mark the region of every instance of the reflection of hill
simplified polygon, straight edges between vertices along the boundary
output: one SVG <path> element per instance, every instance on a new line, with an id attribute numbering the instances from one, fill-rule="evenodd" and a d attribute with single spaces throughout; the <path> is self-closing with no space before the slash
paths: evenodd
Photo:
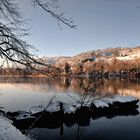
<path id="1" fill-rule="evenodd" d="M 2 84 L 7 87 L 11 85 L 15 86 L 19 88 L 32 91 L 43 92 L 45 93 L 53 91 L 53 92 L 57 93 L 58 91 L 61 92 L 65 92 L 66 88 L 67 89 L 63 83 L 63 80 L 58 79 L 54 79 L 40 78 L 33 78 L 29 77 L 31 78 L 15 77 L 1 77 L 0 82 Z"/>
<path id="2" fill-rule="evenodd" d="M 99 79 L 99 80 L 91 78 L 84 78 L 86 79 L 80 78 L 65 78 L 57 79 L 39 78 L 35 78 L 11 77 L 0 77 L 0 81 L 1 85 L 10 86 L 11 84 L 15 86 L 23 89 L 33 91 L 46 93 L 51 92 L 59 93 L 58 92 L 62 93 L 71 92 L 72 92 L 80 94 L 93 94 L 93 93 L 96 87 L 96 91 L 95 94 L 99 96 L 103 96 L 107 95 L 110 96 L 115 94 L 126 95 L 132 95 L 140 98 L 140 79 Z"/>
<path id="3" fill-rule="evenodd" d="M 130 95 L 135 96 L 140 98 L 140 79 L 130 80 L 132 79 L 112 79 L 108 80 L 103 80 L 103 82 L 97 90 L 99 93 L 112 95 L 113 94 L 128 95 Z"/>

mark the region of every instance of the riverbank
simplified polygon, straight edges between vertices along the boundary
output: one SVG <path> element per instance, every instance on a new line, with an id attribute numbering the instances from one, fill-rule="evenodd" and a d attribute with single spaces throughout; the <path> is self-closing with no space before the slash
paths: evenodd
<path id="1" fill-rule="evenodd" d="M 63 122 L 64 123 L 69 126 L 69 125 L 73 125 L 76 123 L 83 126 L 89 125 L 90 119 L 90 118 L 97 119 L 103 117 L 111 118 L 117 116 L 119 116 L 138 115 L 139 113 L 137 110 L 137 104 L 139 100 L 137 98 L 130 96 L 115 96 L 112 98 L 104 98 L 96 100 L 89 96 L 85 98 L 84 102 L 82 104 L 82 101 L 75 97 L 71 98 L 73 96 L 72 95 L 68 97 L 72 99 L 68 99 L 64 100 L 65 97 L 58 98 L 53 101 L 51 99 L 47 106 L 35 106 L 31 108 L 26 111 L 10 112 L 4 113 L 15 123 L 13 123 L 18 129 L 22 130 L 22 132 L 27 134 L 30 129 L 37 127 L 49 128 L 54 129 L 62 127 Z"/>

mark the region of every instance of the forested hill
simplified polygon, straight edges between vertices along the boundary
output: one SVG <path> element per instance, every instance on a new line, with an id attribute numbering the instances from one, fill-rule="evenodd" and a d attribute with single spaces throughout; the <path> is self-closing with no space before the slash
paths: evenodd
<path id="1" fill-rule="evenodd" d="M 125 72 L 129 73 L 132 71 L 138 71 L 139 73 L 140 67 L 140 46 L 133 48 L 123 48 L 119 47 L 115 48 L 108 48 L 100 50 L 95 50 L 81 53 L 77 55 L 69 57 L 56 57 L 48 58 L 44 57 L 44 62 L 54 66 L 55 67 L 61 69 L 61 72 L 73 74 L 100 73 L 124 73 Z"/>
<path id="2" fill-rule="evenodd" d="M 60 56 L 54 57 L 43 57 L 43 59 L 45 62 L 45 63 L 58 65 L 63 63 L 67 62 L 71 64 L 73 64 L 77 62 L 83 61 L 87 59 L 95 61 L 108 61 L 115 58 L 119 60 L 123 60 L 127 61 L 128 60 L 132 60 L 136 59 L 140 57 L 140 46 L 133 48 L 124 48 L 120 47 L 112 48 L 107 48 L 99 50 L 100 49 L 81 53 L 74 56 L 68 57 L 62 56 L 58 57 Z"/>
<path id="3" fill-rule="evenodd" d="M 47 63 L 49 67 L 40 68 L 46 72 L 44 73 L 51 75 L 49 76 L 61 75 L 84 74 L 96 74 L 101 73 L 99 74 L 103 75 L 107 73 L 110 74 L 114 73 L 123 74 L 121 73 L 133 74 L 133 75 L 138 74 L 140 75 L 140 46 L 133 48 L 120 48 L 122 47 L 114 48 L 106 48 L 106 49 L 90 51 L 81 53 L 77 55 L 68 57 L 63 56 L 51 57 L 46 57 L 40 58 L 46 65 Z M 10 70 L 6 68 L 7 69 L 1 69 L 0 73 L 4 75 L 4 74 L 8 74 L 15 73 L 22 75 L 23 73 L 24 75 L 31 74 L 37 74 L 33 71 L 30 71 L 30 73 L 27 69 L 23 69 L 19 72 L 18 70 L 12 69 Z M 40 67 L 36 65 L 38 70 Z M 52 67 L 49 66 L 51 65 Z"/>

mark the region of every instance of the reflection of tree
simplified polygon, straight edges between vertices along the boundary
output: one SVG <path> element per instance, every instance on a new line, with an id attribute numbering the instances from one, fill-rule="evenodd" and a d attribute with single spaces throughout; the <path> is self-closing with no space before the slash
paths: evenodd
<path id="1" fill-rule="evenodd" d="M 95 91 L 94 96 L 101 96 L 108 95 L 108 96 L 116 94 L 124 94 L 129 95 L 133 94 L 135 96 L 139 96 L 140 88 L 140 79 L 136 78 L 129 78 L 109 79 L 101 79 L 85 78 L 69 78 L 53 79 L 45 78 L 29 77 L 23 78 L 25 77 L 0 77 L 0 83 L 2 84 L 6 84 L 6 83 L 10 84 L 14 84 L 17 86 L 31 90 L 38 91 L 42 92 L 47 93 L 50 91 L 57 92 L 55 93 L 61 92 L 65 93 L 66 92 L 73 92 L 77 94 L 84 95 L 89 95 L 93 93 L 96 87 L 96 93 Z"/>
<path id="2" fill-rule="evenodd" d="M 77 102 L 81 107 L 82 109 L 83 105 L 85 106 L 89 106 L 88 105 L 91 101 L 91 99 L 92 101 L 95 94 L 96 87 L 97 85 L 95 81 L 94 82 L 92 78 L 84 78 L 86 79 L 80 78 L 76 78 L 78 79 L 72 79 L 71 83 L 72 83 L 71 87 L 72 91 L 77 92 L 75 93 L 79 95 L 79 100 L 75 99 Z M 74 98 L 73 96 L 72 98 Z"/>
<path id="3" fill-rule="evenodd" d="M 81 78 L 75 78 L 71 80 L 71 87 L 70 88 L 74 91 L 78 93 L 83 95 L 86 94 L 91 94 L 96 87 L 97 84 L 95 80 L 94 82 L 92 78 L 83 78 L 85 79 Z"/>
<path id="4" fill-rule="evenodd" d="M 126 78 L 128 79 L 121 78 L 123 79 L 104 79 L 103 82 L 104 80 L 104 85 L 100 85 L 98 89 L 97 87 L 97 92 L 100 94 L 105 94 L 107 95 L 108 93 L 108 96 L 116 94 L 131 95 L 135 96 L 139 96 L 140 86 L 139 87 L 140 83 L 140 79 L 132 78 L 133 79 Z"/>
<path id="5" fill-rule="evenodd" d="M 62 83 L 64 88 L 68 89 L 71 83 L 69 82 L 71 82 L 69 78 L 68 77 L 64 77 L 63 79 L 62 77 L 63 82 L 64 83 Z"/>

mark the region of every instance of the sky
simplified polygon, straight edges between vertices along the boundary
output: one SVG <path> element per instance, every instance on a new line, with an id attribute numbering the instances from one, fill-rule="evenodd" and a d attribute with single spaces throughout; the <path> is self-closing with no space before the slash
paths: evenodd
<path id="1" fill-rule="evenodd" d="M 72 56 L 83 52 L 111 47 L 134 47 L 140 45 L 140 0 L 62 0 L 59 4 L 60 6 L 58 10 L 66 13 L 66 17 L 73 17 L 74 21 L 77 26 L 77 29 L 72 29 L 62 24 L 60 25 L 62 29 L 58 28 L 58 22 L 51 16 L 38 7 L 34 7 L 31 5 L 31 1 L 27 0 L 18 0 L 19 7 L 23 17 L 30 20 L 26 24 L 31 28 L 29 32 L 31 34 L 25 38 L 27 42 L 35 46 L 39 51 L 39 56 Z"/>

